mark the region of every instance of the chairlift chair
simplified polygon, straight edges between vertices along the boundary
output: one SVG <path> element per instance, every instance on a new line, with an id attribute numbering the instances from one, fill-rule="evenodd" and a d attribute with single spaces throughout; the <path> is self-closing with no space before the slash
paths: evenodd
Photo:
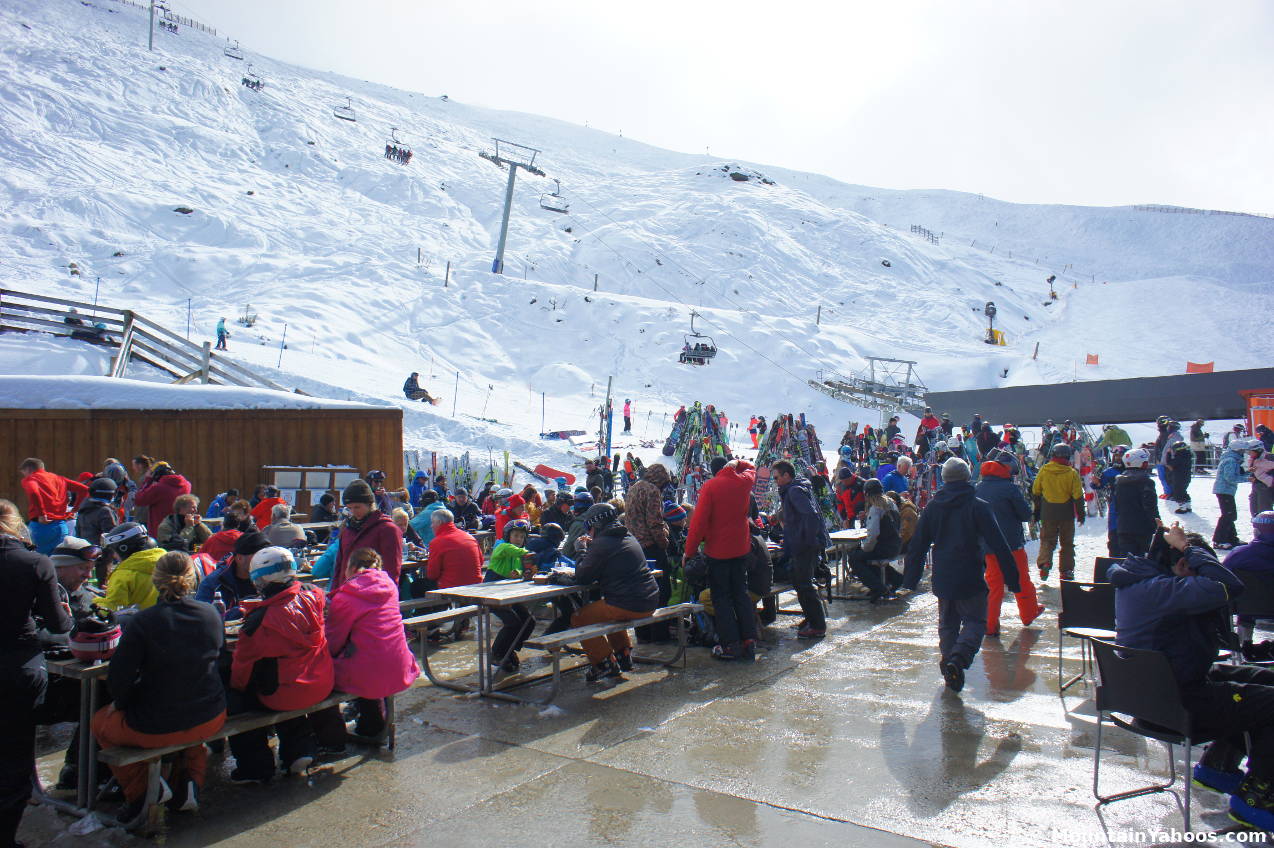
<path id="1" fill-rule="evenodd" d="M 717 347 L 711 336 L 694 331 L 694 319 L 698 316 L 697 312 L 692 311 L 691 316 L 691 332 L 684 335 L 684 344 L 679 359 L 681 363 L 696 365 L 708 365 L 717 354 Z"/>
<path id="2" fill-rule="evenodd" d="M 408 164 L 413 154 L 410 146 L 397 137 L 397 127 L 391 127 L 390 137 L 386 142 L 385 156 L 402 164 Z"/>
<path id="3" fill-rule="evenodd" d="M 335 107 L 333 111 L 334 116 L 340 119 L 352 122 L 356 122 L 356 118 L 354 110 L 352 106 L 352 100 L 348 96 L 346 105 Z"/>
<path id="4" fill-rule="evenodd" d="M 238 60 L 243 60 L 244 57 L 237 40 L 230 44 L 228 40 L 227 46 L 223 49 L 223 53 L 226 57 Z"/>
<path id="5" fill-rule="evenodd" d="M 561 195 L 560 184 L 560 180 L 554 179 L 556 187 L 554 192 L 541 194 L 539 202 L 542 209 L 559 213 L 567 213 L 569 210 L 569 202 Z"/>
<path id="6" fill-rule="evenodd" d="M 242 85 L 249 88 L 254 91 L 259 91 L 264 87 L 264 83 L 260 76 L 256 74 L 252 71 L 252 65 L 248 64 L 246 73 L 241 80 Z"/>

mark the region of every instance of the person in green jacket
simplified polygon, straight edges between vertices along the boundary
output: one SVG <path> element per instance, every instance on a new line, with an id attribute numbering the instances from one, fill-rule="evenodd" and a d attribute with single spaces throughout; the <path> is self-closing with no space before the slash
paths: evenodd
<path id="1" fill-rule="evenodd" d="M 484 575 L 484 582 L 491 582 L 522 577 L 524 573 L 528 575 L 535 573 L 535 553 L 524 547 L 530 531 L 530 523 L 524 519 L 512 519 L 504 527 L 502 540 L 494 547 Z M 520 661 L 517 652 L 532 633 L 535 622 L 530 612 L 524 605 L 519 604 L 508 607 L 499 607 L 492 610 L 503 626 L 493 642 L 490 663 L 509 673 L 518 671 Z"/>
<path id="2" fill-rule="evenodd" d="M 1103 433 L 1102 437 L 1097 444 L 1095 450 L 1100 452 L 1104 449 L 1111 452 L 1115 447 L 1122 446 L 1129 448 L 1132 446 L 1132 440 L 1125 430 L 1113 424 L 1103 425 Z"/>

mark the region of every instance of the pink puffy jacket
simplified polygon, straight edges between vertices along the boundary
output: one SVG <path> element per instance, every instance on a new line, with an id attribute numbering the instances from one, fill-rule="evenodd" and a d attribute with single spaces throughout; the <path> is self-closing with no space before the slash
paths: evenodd
<path id="1" fill-rule="evenodd" d="M 420 674 L 414 655 L 407 646 L 399 608 L 397 586 L 384 570 L 371 569 L 357 573 L 332 594 L 326 624 L 326 636 L 335 667 L 335 689 L 364 698 L 375 699 L 386 697 L 408 689 Z"/>

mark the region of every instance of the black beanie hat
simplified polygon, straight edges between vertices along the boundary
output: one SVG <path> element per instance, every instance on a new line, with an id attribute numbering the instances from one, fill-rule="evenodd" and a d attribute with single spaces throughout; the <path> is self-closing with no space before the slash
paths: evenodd
<path id="1" fill-rule="evenodd" d="M 725 457 L 717 456 L 710 461 L 710 470 L 714 476 L 722 470 L 727 465 L 728 461 Z"/>
<path id="2" fill-rule="evenodd" d="M 342 497 L 342 502 L 347 505 L 353 503 L 364 503 L 371 506 L 375 506 L 376 501 L 370 485 L 365 481 L 361 479 L 356 479 L 349 484 L 344 490 Z"/>
<path id="3" fill-rule="evenodd" d="M 252 531 L 241 535 L 235 542 L 233 550 L 234 554 L 250 556 L 271 545 L 269 539 L 262 533 L 258 531 Z"/>

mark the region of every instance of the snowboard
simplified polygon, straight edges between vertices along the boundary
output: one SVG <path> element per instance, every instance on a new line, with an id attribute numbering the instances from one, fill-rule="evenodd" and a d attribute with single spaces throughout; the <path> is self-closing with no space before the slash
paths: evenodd
<path id="1" fill-rule="evenodd" d="M 562 440 L 566 440 L 575 437 L 586 435 L 586 431 L 578 430 L 561 430 L 557 431 L 551 431 L 539 434 L 541 439 Z"/>
<path id="2" fill-rule="evenodd" d="M 545 484 L 550 484 L 554 482 L 551 479 L 537 472 L 519 461 L 514 461 L 513 465 L 517 469 L 521 470 L 529 474 Z"/>
<path id="3" fill-rule="evenodd" d="M 664 445 L 662 452 L 664 456 L 673 456 L 678 442 L 684 429 L 688 413 L 684 409 L 678 413 L 674 419 L 672 431 Z"/>
<path id="4" fill-rule="evenodd" d="M 564 478 L 568 485 L 574 485 L 577 476 L 568 472 L 557 470 L 543 464 L 538 464 L 532 471 L 532 473 L 555 482 L 558 477 Z"/>

